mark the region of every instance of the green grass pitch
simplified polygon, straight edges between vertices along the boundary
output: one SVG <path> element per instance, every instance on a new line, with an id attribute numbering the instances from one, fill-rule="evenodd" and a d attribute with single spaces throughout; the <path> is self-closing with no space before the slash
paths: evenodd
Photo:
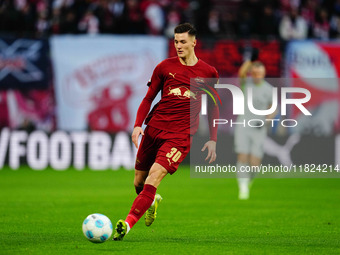
<path id="1" fill-rule="evenodd" d="M 170 254 L 340 254 L 340 179 L 257 179 L 253 185 L 250 201 L 239 201 L 237 197 L 236 179 L 191 179 L 188 167 L 181 167 L 175 175 L 166 177 L 157 191 L 164 197 L 159 209 L 157 219 L 151 227 L 145 227 L 143 217 L 122 242 L 108 241 L 102 244 L 94 244 L 86 240 L 81 229 L 82 223 L 87 215 L 98 212 L 107 215 L 114 225 L 118 219 L 125 218 L 135 197 L 133 182 L 133 171 L 78 171 L 71 169 L 64 171 L 47 170 L 43 171 L 34 171 L 24 168 L 14 171 L 5 168 L 0 171 L 0 254 Z"/>

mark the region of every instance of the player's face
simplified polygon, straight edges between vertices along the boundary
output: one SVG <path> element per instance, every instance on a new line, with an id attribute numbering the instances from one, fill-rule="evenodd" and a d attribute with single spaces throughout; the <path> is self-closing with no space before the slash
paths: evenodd
<path id="1" fill-rule="evenodd" d="M 176 33 L 174 36 L 174 43 L 177 53 L 178 57 L 182 58 L 186 58 L 194 53 L 194 48 L 196 44 L 196 40 L 194 36 L 189 35 L 188 32 L 184 32 L 186 33 Z"/>
<path id="2" fill-rule="evenodd" d="M 264 66 L 253 66 L 251 69 L 251 77 L 253 78 L 253 82 L 256 84 L 257 84 L 261 83 L 265 76 L 265 70 Z"/>

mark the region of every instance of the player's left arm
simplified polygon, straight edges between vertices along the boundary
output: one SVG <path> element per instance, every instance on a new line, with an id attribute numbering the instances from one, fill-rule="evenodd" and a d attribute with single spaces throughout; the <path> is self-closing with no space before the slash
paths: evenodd
<path id="1" fill-rule="evenodd" d="M 211 163 L 215 161 L 217 156 L 216 151 L 217 134 L 217 130 L 218 126 L 216 124 L 214 127 L 214 119 L 218 119 L 219 117 L 219 108 L 217 102 L 217 100 L 213 100 L 209 97 L 208 104 L 208 117 L 209 129 L 210 137 L 209 141 L 205 143 L 202 149 L 202 151 L 208 150 L 208 153 L 206 159 L 205 157 L 206 162 L 208 159 L 210 164 Z M 216 81 L 217 84 L 218 82 L 218 74 L 216 70 L 214 69 Z"/>

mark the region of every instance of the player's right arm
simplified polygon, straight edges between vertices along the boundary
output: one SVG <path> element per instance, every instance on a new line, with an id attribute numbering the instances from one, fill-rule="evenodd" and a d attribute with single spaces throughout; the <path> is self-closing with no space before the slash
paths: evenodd
<path id="1" fill-rule="evenodd" d="M 136 119 L 133 132 L 132 135 L 132 141 L 136 147 L 137 149 L 138 147 L 138 139 L 140 135 L 144 135 L 144 132 L 142 128 L 141 128 L 144 121 L 146 117 L 150 110 L 153 101 L 156 96 L 160 90 L 162 85 L 162 80 L 160 70 L 160 63 L 155 69 L 151 78 L 150 82 L 147 84 L 149 87 L 146 95 L 142 101 L 139 107 L 136 115 Z"/>
<path id="2" fill-rule="evenodd" d="M 251 67 L 253 62 L 258 60 L 259 55 L 259 51 L 257 48 L 253 48 L 250 52 L 248 50 L 247 54 L 245 53 L 246 60 L 244 62 L 241 66 L 239 70 L 238 75 L 240 79 L 240 86 L 243 91 L 246 83 L 246 79 L 249 71 Z M 250 54 L 251 55 L 247 56 L 249 52 Z"/>
<path id="3" fill-rule="evenodd" d="M 239 70 L 238 75 L 241 78 L 246 78 L 247 76 L 247 74 L 249 70 L 252 63 L 250 60 L 246 60 L 241 66 Z"/>
<path id="4" fill-rule="evenodd" d="M 219 117 L 219 108 L 216 102 L 216 101 L 211 98 L 209 98 L 208 103 L 208 114 L 209 132 L 210 136 L 209 141 L 205 143 L 201 151 L 205 151 L 207 148 L 208 152 L 207 157 L 205 158 L 206 162 L 208 159 L 210 164 L 211 163 L 215 161 L 217 156 L 216 153 L 217 131 L 218 125 L 214 127 L 213 123 L 214 119 L 218 119 Z M 212 72 L 214 79 L 212 79 L 213 83 L 214 84 L 211 84 L 213 90 L 217 94 L 211 95 L 217 100 L 219 97 L 216 91 L 213 89 L 214 85 L 219 83 L 219 76 L 217 71 L 214 67 Z"/>
<path id="5" fill-rule="evenodd" d="M 246 60 L 241 66 L 239 70 L 238 75 L 240 79 L 241 90 L 242 89 L 243 91 L 246 81 L 247 75 L 251 66 L 252 62 L 250 60 Z"/>

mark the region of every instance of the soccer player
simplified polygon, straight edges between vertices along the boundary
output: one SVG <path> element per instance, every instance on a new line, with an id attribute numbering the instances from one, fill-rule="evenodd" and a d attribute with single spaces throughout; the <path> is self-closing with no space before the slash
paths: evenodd
<path id="1" fill-rule="evenodd" d="M 217 83 L 218 75 L 216 69 L 196 57 L 194 49 L 196 45 L 196 30 L 191 24 L 185 23 L 177 26 L 174 30 L 174 45 L 177 52 L 177 56 L 165 60 L 157 65 L 148 84 L 148 91 L 138 109 L 134 128 L 131 139 L 138 150 L 136 159 L 134 185 L 138 195 L 134 201 L 130 211 L 125 220 L 119 220 L 116 225 L 116 230 L 113 237 L 114 240 L 121 240 L 142 216 L 146 211 L 145 223 L 148 227 L 152 224 L 156 216 L 157 207 L 162 199 L 160 195 L 156 194 L 157 187 L 166 175 L 175 173 L 178 167 L 189 151 L 193 134 L 197 131 L 201 104 L 202 88 L 212 91 L 213 84 L 204 78 L 214 78 Z M 202 151 L 209 150 L 206 158 L 211 164 L 216 158 L 217 127 L 210 126 L 210 140 L 203 146 Z M 208 100 L 208 118 L 209 124 L 220 115 L 218 106 L 213 104 L 212 100 Z M 149 113 L 151 105 L 158 92 L 161 92 L 161 99 Z M 142 134 L 142 140 L 138 148 L 138 138 Z M 142 126 L 144 121 L 147 126 L 143 132 Z"/>
<path id="2" fill-rule="evenodd" d="M 255 177 L 255 173 L 244 171 L 247 166 L 260 166 L 264 152 L 263 150 L 263 146 L 267 133 L 265 125 L 265 120 L 266 116 L 255 115 L 249 111 L 248 107 L 245 107 L 245 111 L 244 115 L 239 115 L 237 119 L 237 123 L 245 123 L 245 125 L 237 124 L 235 128 L 234 144 L 237 155 L 237 167 L 238 171 L 237 175 L 238 179 L 239 195 L 239 200 L 247 200 L 249 197 L 249 193 L 253 178 Z M 252 100 L 254 108 L 258 110 L 264 110 L 268 109 L 272 102 L 272 86 L 264 80 L 266 70 L 262 62 L 258 61 L 253 61 L 247 60 L 242 65 L 239 70 L 240 85 L 245 97 L 245 102 L 247 102 L 248 94 L 248 88 L 252 88 Z M 248 120 L 252 119 L 257 119 L 258 123 L 252 123 L 253 126 L 259 126 L 257 127 L 252 127 L 248 126 Z M 247 77 L 249 71 L 251 77 Z M 268 118 L 271 118 L 271 114 Z"/>

